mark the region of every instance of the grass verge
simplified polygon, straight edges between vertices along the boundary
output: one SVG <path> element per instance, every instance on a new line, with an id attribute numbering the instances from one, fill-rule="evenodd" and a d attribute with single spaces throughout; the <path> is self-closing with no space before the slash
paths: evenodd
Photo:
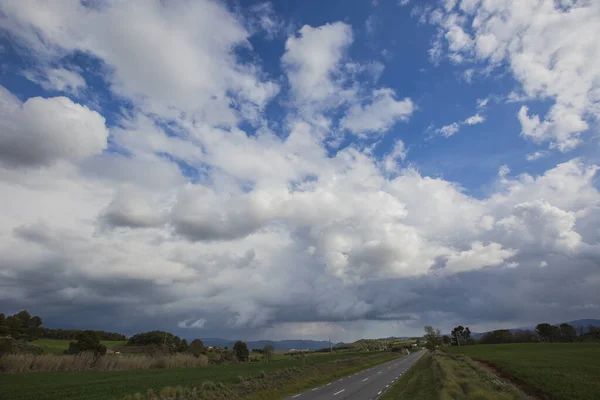
<path id="1" fill-rule="evenodd" d="M 512 381 L 524 390 L 536 397 L 543 399 L 574 400 L 585 400 L 600 399 L 600 343 L 527 343 L 523 344 L 479 345 L 448 349 L 448 351 L 455 354 L 460 353 L 482 362 L 496 371 L 503 377 Z"/>
<path id="2" fill-rule="evenodd" d="M 149 389 L 158 392 L 167 386 L 195 387 L 201 385 L 203 381 L 221 382 L 226 385 L 239 382 L 239 375 L 247 378 L 257 376 L 263 371 L 267 374 L 287 368 L 318 364 L 340 359 L 360 357 L 369 357 L 374 353 L 338 353 L 338 354 L 308 357 L 304 360 L 288 357 L 268 364 L 258 363 L 250 363 L 226 365 L 216 365 L 203 368 L 170 369 L 162 370 L 97 371 L 0 374 L 0 400 L 105 400 L 120 399 L 126 395 L 137 392 L 145 393 Z"/>
<path id="3" fill-rule="evenodd" d="M 425 355 L 389 390 L 380 398 L 384 400 L 401 399 L 434 400 L 525 400 L 530 398 L 508 383 L 502 380 L 479 366 L 467 357 L 460 355 L 452 355 L 437 351 Z"/>
<path id="4" fill-rule="evenodd" d="M 126 396 L 123 400 L 210 400 L 225 399 L 275 400 L 311 388 L 318 386 L 369 367 L 390 361 L 399 356 L 390 353 L 376 355 L 369 357 L 353 358 L 317 364 L 300 368 L 296 367 L 283 369 L 270 374 L 262 373 L 257 376 L 247 378 L 240 376 L 237 383 L 229 385 L 204 381 L 201 385 L 190 388 L 176 387 L 166 387 L 157 393 L 150 391 L 144 394 L 138 393 Z"/>

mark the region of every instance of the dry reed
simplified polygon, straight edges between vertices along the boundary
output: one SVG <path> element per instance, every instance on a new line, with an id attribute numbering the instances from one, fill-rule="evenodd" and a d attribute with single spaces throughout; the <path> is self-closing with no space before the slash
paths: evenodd
<path id="1" fill-rule="evenodd" d="M 33 355 L 29 354 L 7 355 L 0 357 L 0 371 L 7 373 L 38 372 L 56 372 L 89 370 L 110 371 L 140 369 L 166 369 L 200 367 L 208 366 L 208 358 L 203 355 L 197 357 L 187 354 L 164 355 L 155 357 L 144 355 L 108 355 L 96 357 L 91 353 L 81 353 L 74 355 L 61 355 L 51 354 Z"/>

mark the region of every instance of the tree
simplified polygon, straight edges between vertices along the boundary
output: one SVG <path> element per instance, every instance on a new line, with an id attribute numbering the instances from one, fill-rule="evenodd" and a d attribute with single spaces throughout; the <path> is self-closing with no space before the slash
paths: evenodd
<path id="1" fill-rule="evenodd" d="M 187 340 L 183 339 L 168 332 L 160 331 L 153 331 L 149 332 L 141 333 L 132 336 L 129 340 L 127 345 L 148 346 L 154 346 L 159 348 L 163 351 L 172 352 L 183 352 L 188 350 Z"/>
<path id="2" fill-rule="evenodd" d="M 469 328 L 461 326 L 457 326 L 452 330 L 451 334 L 453 338 L 455 343 L 459 346 L 461 345 L 470 344 L 471 340 L 471 332 Z"/>
<path id="3" fill-rule="evenodd" d="M 70 342 L 69 347 L 65 352 L 67 354 L 77 354 L 83 352 L 93 352 L 97 356 L 106 354 L 107 349 L 106 346 L 102 345 L 96 333 L 90 330 L 86 330 L 78 334 L 76 342 Z"/>
<path id="4" fill-rule="evenodd" d="M 263 349 L 263 356 L 267 363 L 271 362 L 272 359 L 274 355 L 274 347 L 271 345 L 265 345 Z"/>
<path id="5" fill-rule="evenodd" d="M 527 330 L 518 330 L 513 333 L 513 343 L 531 343 L 538 342 L 539 338 L 535 331 Z"/>
<path id="6" fill-rule="evenodd" d="M 443 344 L 446 345 L 450 345 L 452 341 L 451 337 L 447 335 L 444 335 L 442 338 Z"/>
<path id="7" fill-rule="evenodd" d="M 442 343 L 441 338 L 441 331 L 430 326 L 425 326 L 424 329 L 425 333 L 424 338 L 426 341 L 426 349 L 433 350 Z"/>
<path id="8" fill-rule="evenodd" d="M 233 350 L 236 357 L 239 361 L 247 361 L 249 357 L 249 351 L 246 343 L 242 341 L 238 340 L 234 345 Z"/>
<path id="9" fill-rule="evenodd" d="M 480 341 L 481 343 L 486 344 L 508 343 L 512 343 L 513 339 L 513 334 L 508 330 L 504 329 L 502 330 L 497 330 L 484 334 Z"/>
<path id="10" fill-rule="evenodd" d="M 562 340 L 570 342 L 575 341 L 575 340 L 577 336 L 576 329 L 572 326 L 570 324 L 564 323 L 559 325 Z"/>
<path id="11" fill-rule="evenodd" d="M 538 335 L 542 341 L 550 341 L 552 337 L 553 331 L 553 326 L 547 323 L 541 323 L 537 325 L 535 329 Z"/>
<path id="12" fill-rule="evenodd" d="M 199 339 L 194 339 L 189 346 L 189 352 L 191 352 L 194 356 L 198 357 L 206 352 L 203 342 Z"/>

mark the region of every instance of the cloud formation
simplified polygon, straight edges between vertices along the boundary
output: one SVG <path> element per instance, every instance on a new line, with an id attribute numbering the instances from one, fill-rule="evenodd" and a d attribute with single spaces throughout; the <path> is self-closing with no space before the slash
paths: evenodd
<path id="1" fill-rule="evenodd" d="M 521 107 L 518 114 L 523 136 L 538 143 L 550 143 L 550 147 L 564 152 L 573 149 L 582 143 L 581 136 L 590 126 L 590 121 L 600 117 L 600 99 L 598 95 L 600 78 L 600 44 L 594 38 L 600 35 L 600 4 L 593 1 L 568 2 L 526 0 L 517 2 L 491 1 L 463 1 L 457 6 L 452 2 L 420 14 L 440 29 L 431 52 L 438 60 L 444 51 L 451 61 L 461 64 L 481 63 L 488 71 L 505 65 L 520 85 L 525 97 L 529 99 L 549 99 L 554 103 L 544 117 L 530 112 L 526 104 Z"/>
<path id="2" fill-rule="evenodd" d="M 185 333 L 202 328 L 203 335 L 254 338 L 339 336 L 339 340 L 420 332 L 425 323 L 449 327 L 457 322 L 482 327 L 542 319 L 564 320 L 585 304 L 589 313 L 598 311 L 600 193 L 594 181 L 598 167 L 580 158 L 572 158 L 539 172 L 514 174 L 503 167 L 484 194 L 475 195 L 456 182 L 423 173 L 410 162 L 413 148 L 402 136 L 385 136 L 398 123 L 417 118 L 417 102 L 395 88 L 377 87 L 368 63 L 354 62 L 348 54 L 356 38 L 351 26 L 344 22 L 304 25 L 288 36 L 275 60 L 284 76 L 276 77 L 266 73 L 249 40 L 258 31 L 272 39 L 284 31 L 269 7 L 269 18 L 249 21 L 213 0 L 172 4 L 156 1 L 142 3 L 109 1 L 98 8 L 76 2 L 0 2 L 2 29 L 37 62 L 35 79 L 44 89 L 73 93 L 79 89 L 92 90 L 71 65 L 55 68 L 58 59 L 81 53 L 105 66 L 101 77 L 111 95 L 124 101 L 115 121 L 107 122 L 109 109 L 95 108 L 83 98 L 33 96 L 22 101 L 7 89 L 0 90 L 0 298 L 9 310 L 26 307 L 58 324 L 94 313 L 96 327 L 134 333 L 143 329 L 166 329 Z M 571 34 L 564 37 L 564 45 L 549 42 L 557 65 L 546 65 L 548 77 L 535 85 L 527 56 L 543 62 L 540 27 L 524 29 L 522 38 L 501 15 L 523 27 L 526 19 L 504 3 L 448 2 L 428 14 L 442 30 L 447 52 L 495 66 L 505 61 L 529 97 L 548 97 L 555 103 L 547 116 L 537 119 L 526 107 L 519 112 L 524 136 L 567 149 L 583 138 L 577 123 L 596 113 L 594 58 L 584 51 L 595 46 L 585 35 L 571 66 L 563 60 L 574 57 Z M 535 14 L 527 1 L 524 12 L 528 18 L 554 17 L 568 22 L 575 17 L 590 30 L 595 17 L 574 6 L 565 11 L 543 1 Z M 479 113 L 439 129 L 444 136 L 454 135 L 461 126 L 482 124 L 486 117 Z M 572 77 L 581 87 L 564 91 L 562 72 Z M 282 110 L 276 119 L 265 110 L 276 104 Z M 564 113 L 570 126 L 562 126 L 556 118 Z M 555 24 L 540 20 L 545 32 Z M 478 17 L 479 26 L 466 23 Z"/>

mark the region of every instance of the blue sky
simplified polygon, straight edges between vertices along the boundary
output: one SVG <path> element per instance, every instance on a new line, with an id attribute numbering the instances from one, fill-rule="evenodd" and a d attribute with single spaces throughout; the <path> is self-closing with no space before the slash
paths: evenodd
<path id="1" fill-rule="evenodd" d="M 447 329 L 458 323 L 479 329 L 535 323 L 537 318 L 564 320 L 599 315 L 595 286 L 600 233 L 595 224 L 600 218 L 597 181 L 600 62 L 598 4 L 587 1 L 524 0 L 521 4 L 499 1 L 328 1 L 224 2 L 220 1 L 122 2 L 106 0 L 93 6 L 78 2 L 0 2 L 0 117 L 0 182 L 4 194 L 0 246 L 6 283 L 0 284 L 8 312 L 25 307 L 45 315 L 50 324 L 79 327 L 88 312 L 135 314 L 134 321 L 98 319 L 97 327 L 131 333 L 134 326 L 177 331 L 184 335 L 262 338 L 339 336 L 342 341 L 368 336 L 418 333 L 426 322 Z M 565 299 L 559 305 L 538 300 L 537 294 L 564 281 L 566 270 L 573 272 L 569 288 L 553 289 Z M 458 296 L 466 305 L 461 309 L 448 304 Z M 19 249 L 23 257 L 8 255 L 8 249 Z M 46 298 L 33 294 L 43 285 Z M 473 288 L 478 279 L 489 284 Z M 487 313 L 490 303 L 499 313 Z"/>

